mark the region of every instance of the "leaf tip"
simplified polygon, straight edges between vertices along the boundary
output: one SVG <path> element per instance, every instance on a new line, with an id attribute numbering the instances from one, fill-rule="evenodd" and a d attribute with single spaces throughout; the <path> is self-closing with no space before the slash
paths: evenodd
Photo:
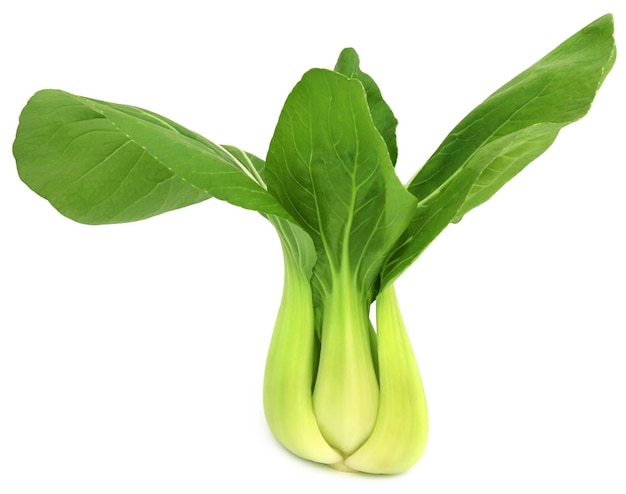
<path id="1" fill-rule="evenodd" d="M 359 57 L 355 49 L 351 47 L 345 47 L 341 52 L 339 56 L 336 64 L 334 70 L 348 77 L 353 78 L 360 72 L 359 68 L 360 62 Z"/>

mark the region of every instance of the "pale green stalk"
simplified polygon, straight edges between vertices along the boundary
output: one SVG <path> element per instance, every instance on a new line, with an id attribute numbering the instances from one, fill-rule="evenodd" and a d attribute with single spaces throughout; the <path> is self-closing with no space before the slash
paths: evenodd
<path id="1" fill-rule="evenodd" d="M 290 245 L 283 230 L 279 229 L 282 225 L 276 222 L 284 252 L 284 286 L 282 298 L 266 362 L 264 382 L 264 408 L 267 422 L 272 432 L 281 444 L 297 455 L 310 460 L 327 464 L 333 464 L 342 461 L 342 456 L 330 447 L 322 435 L 313 412 L 312 399 L 313 378 L 316 364 L 314 313 L 310 280 L 308 274 L 296 257 L 296 242 Z"/>
<path id="2" fill-rule="evenodd" d="M 370 343 L 370 326 L 368 314 L 368 305 L 353 277 L 346 269 L 333 278 L 333 284 L 323 304 L 320 359 L 313 397 L 314 410 L 321 430 L 328 442 L 346 456 L 350 455 L 368 438 L 375 424 L 378 407 L 379 392 Z"/>
<path id="3" fill-rule="evenodd" d="M 424 451 L 428 433 L 428 417 L 426 401 L 420 375 L 409 338 L 402 318 L 394 286 L 390 285 L 379 294 L 376 301 L 376 312 L 380 393 L 380 405 L 376 423 L 370 436 L 361 448 L 345 460 L 345 464 L 351 469 L 371 473 L 398 473 L 406 470 L 416 463 Z"/>

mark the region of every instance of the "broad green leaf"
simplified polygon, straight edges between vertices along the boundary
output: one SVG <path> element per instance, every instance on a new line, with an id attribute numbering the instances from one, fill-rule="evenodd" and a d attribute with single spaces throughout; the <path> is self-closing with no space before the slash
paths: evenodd
<path id="1" fill-rule="evenodd" d="M 334 70 L 348 77 L 358 79 L 363 85 L 366 92 L 368 105 L 375 125 L 377 129 L 385 141 L 387 146 L 392 163 L 395 166 L 398 154 L 398 149 L 396 139 L 396 130 L 398 122 L 389 106 L 383 98 L 379 88 L 371 76 L 361 71 L 359 66 L 360 62 L 357 52 L 352 48 L 345 48 L 340 54 Z"/>
<path id="2" fill-rule="evenodd" d="M 387 253 L 406 226 L 415 209 L 416 201 L 402 186 L 394 172 L 385 143 L 375 127 L 370 114 L 362 84 L 333 71 L 314 69 L 306 73 L 287 98 L 269 148 L 265 172 L 268 188 L 312 238 L 318 254 L 315 274 L 323 289 L 328 288 L 337 272 L 347 270 L 355 275 L 366 296 L 373 296 L 373 287 Z"/>
<path id="3" fill-rule="evenodd" d="M 213 196 L 244 208 L 288 217 L 285 211 L 267 191 L 259 178 L 262 170 L 255 172 L 255 163 L 248 154 L 231 147 L 220 146 L 157 114 L 135 107 L 104 102 L 73 95 L 59 90 L 43 90 L 34 95 L 23 110 L 13 149 L 20 176 L 33 190 L 50 201 L 61 213 L 79 222 L 93 224 L 135 221 L 201 201 Z"/>
<path id="4" fill-rule="evenodd" d="M 615 61 L 615 50 L 612 15 L 606 15 L 584 28 L 490 96 L 456 126 L 424 166 L 407 185 L 408 190 L 418 198 L 419 204 L 414 218 L 387 261 L 383 271 L 381 286 L 386 286 L 411 264 L 430 243 L 450 222 L 459 221 L 465 213 L 487 200 L 509 180 L 549 147 L 563 127 L 583 117 L 588 111 L 596 93 Z"/>

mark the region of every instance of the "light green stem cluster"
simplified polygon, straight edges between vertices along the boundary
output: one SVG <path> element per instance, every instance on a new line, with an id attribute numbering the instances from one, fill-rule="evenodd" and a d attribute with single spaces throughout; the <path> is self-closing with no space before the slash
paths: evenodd
<path id="1" fill-rule="evenodd" d="M 264 407 L 268 424 L 278 441 L 298 456 L 342 470 L 372 473 L 398 473 L 408 469 L 420 458 L 425 446 L 428 428 L 426 402 L 418 369 L 400 312 L 394 288 L 389 285 L 376 299 L 376 333 L 372 334 L 368 304 L 347 272 L 340 273 L 324 301 L 322 308 L 320 339 L 316 331 L 311 281 L 289 249 L 285 248 L 285 282 L 283 295 L 267 359 L 264 384 Z"/>

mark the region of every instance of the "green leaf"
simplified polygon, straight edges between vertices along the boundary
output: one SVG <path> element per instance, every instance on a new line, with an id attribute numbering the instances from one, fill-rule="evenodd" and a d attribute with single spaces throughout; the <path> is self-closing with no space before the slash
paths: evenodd
<path id="1" fill-rule="evenodd" d="M 554 142 L 562 125 L 553 123 L 536 123 L 500 138 L 492 141 L 480 148 L 471 160 L 479 164 L 482 171 L 472 185 L 464 201 L 452 221 L 456 222 L 460 221 L 465 213 L 486 201 L 507 182 L 523 169 L 526 165 L 539 156 Z M 483 168 L 482 163 L 489 163 L 489 165 Z"/>
<path id="2" fill-rule="evenodd" d="M 455 127 L 424 166 L 407 185 L 408 190 L 418 198 L 419 204 L 416 213 L 407 230 L 395 247 L 384 268 L 381 286 L 386 286 L 408 267 L 441 231 L 451 222 L 460 220 L 464 214 L 487 200 L 514 176 L 549 147 L 563 127 L 581 118 L 588 112 L 595 95 L 614 63 L 616 51 L 613 36 L 613 18 L 607 14 L 584 28 L 490 96 Z"/>
<path id="3" fill-rule="evenodd" d="M 395 166 L 398 154 L 398 149 L 396 139 L 396 130 L 398 122 L 389 106 L 383 98 L 379 88 L 371 76 L 361 71 L 359 66 L 360 62 L 357 52 L 352 48 L 345 48 L 340 54 L 334 70 L 348 77 L 357 79 L 362 83 L 366 92 L 368 106 L 370 110 L 375 126 L 385 141 L 393 165 Z"/>
<path id="4" fill-rule="evenodd" d="M 416 201 L 404 188 L 395 175 L 385 143 L 375 127 L 370 114 L 362 84 L 335 72 L 319 69 L 314 69 L 306 73 L 287 98 L 269 148 L 266 167 L 266 178 L 269 190 L 313 239 L 318 255 L 315 273 L 322 286 L 327 289 L 338 272 L 346 270 L 356 275 L 365 295 L 372 295 L 374 283 L 387 253 L 406 226 L 415 208 Z"/>
<path id="5" fill-rule="evenodd" d="M 234 148 L 217 145 L 197 134 L 157 114 L 135 107 L 104 102 L 73 95 L 59 90 L 43 90 L 34 95 L 23 110 L 13 148 L 20 176 L 33 190 L 50 201 L 61 213 L 79 222 L 94 224 L 135 221 L 205 200 L 213 196 L 241 207 L 288 218 L 286 212 L 266 190 L 260 177 L 263 170 L 255 170 L 255 161 L 248 154 Z"/>

